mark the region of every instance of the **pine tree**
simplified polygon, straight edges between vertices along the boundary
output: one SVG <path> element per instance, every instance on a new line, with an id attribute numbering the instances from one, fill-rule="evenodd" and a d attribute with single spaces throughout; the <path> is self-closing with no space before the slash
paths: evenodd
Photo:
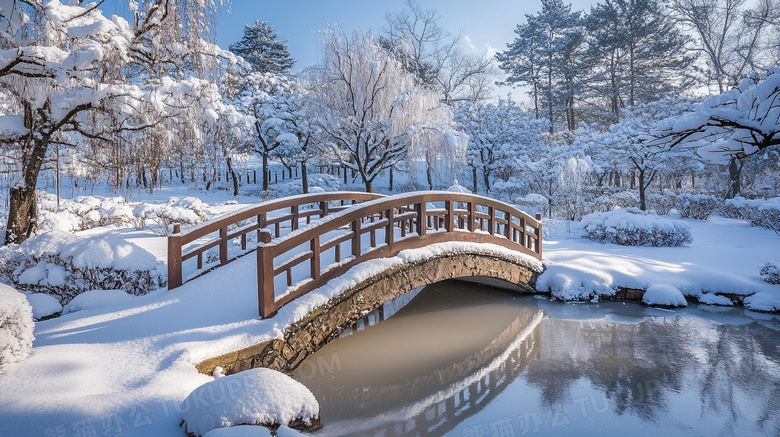
<path id="1" fill-rule="evenodd" d="M 565 116 L 567 128 L 572 129 L 576 124 L 573 117 L 573 107 L 575 95 L 578 91 L 583 69 L 579 66 L 577 54 L 583 41 L 580 12 L 572 12 L 571 4 L 565 5 L 562 0 L 542 0 L 542 10 L 535 15 L 526 15 L 526 23 L 517 26 L 515 33 L 518 35 L 514 42 L 510 43 L 507 50 L 497 55 L 501 67 L 509 76 L 507 82 L 531 85 L 537 114 L 541 105 L 546 107 L 546 116 L 551 120 L 550 133 L 554 131 L 553 122 L 561 113 Z"/>
<path id="2" fill-rule="evenodd" d="M 617 122 L 623 108 L 634 106 L 659 100 L 662 96 L 684 89 L 691 85 L 690 76 L 687 71 L 696 58 L 685 49 L 689 40 L 672 19 L 660 13 L 661 8 L 657 0 L 608 0 L 592 7 L 590 15 L 586 18 L 589 40 L 589 57 L 592 61 L 594 75 L 590 79 L 590 86 L 596 99 L 606 99 L 611 121 Z"/>
<path id="3" fill-rule="evenodd" d="M 274 26 L 270 26 L 267 21 L 263 22 L 255 21 L 254 25 L 245 25 L 243 36 L 240 41 L 229 46 L 229 50 L 245 59 L 253 68 L 255 72 L 281 74 L 288 73 L 295 62 L 287 48 L 287 40 L 277 42 L 278 32 L 274 33 Z"/>

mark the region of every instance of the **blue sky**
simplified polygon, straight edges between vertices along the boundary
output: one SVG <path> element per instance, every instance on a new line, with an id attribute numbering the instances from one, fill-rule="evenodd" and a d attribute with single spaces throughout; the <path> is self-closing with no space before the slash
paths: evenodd
<path id="1" fill-rule="evenodd" d="M 337 21 L 347 32 L 357 27 L 370 29 L 377 33 L 383 31 L 385 11 L 401 11 L 404 7 L 404 0 L 371 1 L 367 0 L 280 0 L 273 1 L 243 0 L 233 0 L 230 9 L 223 11 L 218 30 L 218 44 L 224 48 L 242 37 L 244 23 L 252 23 L 256 20 L 267 21 L 274 26 L 281 39 L 288 39 L 288 47 L 296 61 L 295 70 L 317 63 L 317 36 L 314 30 L 321 30 Z M 421 6 L 428 9 L 437 9 L 441 17 L 440 24 L 454 34 L 461 32 L 474 49 L 480 52 L 491 49 L 500 51 L 506 49 L 506 44 L 514 39 L 514 30 L 517 24 L 524 22 L 525 14 L 535 14 L 541 7 L 541 0 L 524 1 L 518 0 L 417 0 Z M 574 0 L 573 10 L 589 10 L 593 0 Z"/>

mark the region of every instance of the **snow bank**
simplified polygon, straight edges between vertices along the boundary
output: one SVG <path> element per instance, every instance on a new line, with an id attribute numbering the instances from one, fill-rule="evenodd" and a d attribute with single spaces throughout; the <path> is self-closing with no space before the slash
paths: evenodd
<path id="1" fill-rule="evenodd" d="M 34 320 L 40 320 L 46 317 L 62 312 L 63 308 L 57 299 L 47 294 L 39 293 L 33 293 L 26 296 L 28 301 L 32 307 Z"/>
<path id="2" fill-rule="evenodd" d="M 239 425 L 260 425 L 289 424 L 299 421 L 311 426 L 319 419 L 319 405 L 310 390 L 290 377 L 274 370 L 258 368 L 219 378 L 196 388 L 183 402 L 181 407 L 187 432 L 202 436 L 212 430 Z"/>
<path id="3" fill-rule="evenodd" d="M 28 356 L 32 349 L 34 325 L 32 308 L 23 294 L 4 284 L 0 284 L 0 373 L 4 371 L 9 364 L 20 362 Z"/>
<path id="4" fill-rule="evenodd" d="M 67 314 L 82 310 L 99 309 L 124 304 L 132 301 L 135 297 L 122 290 L 91 290 L 80 294 L 73 298 L 63 309 L 63 314 Z"/>
<path id="5" fill-rule="evenodd" d="M 649 214 L 636 208 L 627 208 L 620 210 L 616 210 L 604 213 L 596 213 L 588 215 L 582 219 L 582 237 L 599 242 L 630 246 L 672 247 L 685 245 L 691 243 L 692 237 L 689 226 L 682 222 Z"/>
<path id="6" fill-rule="evenodd" d="M 687 302 L 680 290 L 673 286 L 664 284 L 656 284 L 649 287 L 644 294 L 643 299 L 644 303 L 652 306 L 673 307 L 678 307 L 687 306 Z"/>
<path id="7" fill-rule="evenodd" d="M 202 437 L 266 437 L 272 435 L 269 429 L 264 427 L 243 425 L 243 426 L 224 428 L 219 428 L 208 432 Z M 293 437 L 305 435 L 285 426 L 281 426 L 276 432 L 277 437 Z"/>
<path id="8" fill-rule="evenodd" d="M 780 289 L 774 289 L 776 290 L 759 292 L 744 299 L 744 306 L 752 310 L 770 312 L 775 312 L 780 311 Z"/>
<path id="9" fill-rule="evenodd" d="M 74 296 L 91 289 L 120 289 L 130 294 L 139 295 L 166 285 L 167 267 L 150 253 L 127 241 L 120 234 L 108 233 L 92 236 L 80 236 L 58 232 L 51 232 L 27 240 L 19 246 L 7 246 L 0 248 L 0 277 L 21 290 L 46 293 L 57 296 L 62 304 L 69 302 Z"/>

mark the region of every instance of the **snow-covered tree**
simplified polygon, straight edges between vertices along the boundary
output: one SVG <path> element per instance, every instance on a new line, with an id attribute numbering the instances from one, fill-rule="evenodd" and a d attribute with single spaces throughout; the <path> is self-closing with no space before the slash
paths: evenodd
<path id="1" fill-rule="evenodd" d="M 550 133 L 554 132 L 554 122 L 560 114 L 566 116 L 566 125 L 572 131 L 576 126 L 574 115 L 574 99 L 581 86 L 580 82 L 585 70 L 580 68 L 578 52 L 583 42 L 583 31 L 580 12 L 572 12 L 571 4 L 565 5 L 562 0 L 542 0 L 542 9 L 535 15 L 526 14 L 526 23 L 518 25 L 515 31 L 517 36 L 504 52 L 497 54 L 500 66 L 508 75 L 507 84 L 530 85 L 537 117 L 541 114 L 540 107 L 546 107 L 544 116 L 552 122 L 549 127 Z"/>
<path id="2" fill-rule="evenodd" d="M 252 66 L 254 71 L 260 73 L 284 74 L 289 72 L 295 62 L 287 48 L 286 40 L 278 41 L 278 32 L 274 33 L 274 27 L 265 22 L 256 21 L 253 25 L 246 24 L 243 32 L 243 36 L 241 40 L 229 46 L 229 50 L 243 58 Z"/>
<path id="3" fill-rule="evenodd" d="M 739 195 L 740 159 L 744 158 L 780 145 L 780 67 L 774 67 L 762 74 L 754 73 L 741 81 L 739 85 L 724 93 L 706 99 L 689 112 L 663 121 L 648 135 L 643 137 L 643 141 L 650 145 L 676 150 L 696 150 L 700 156 L 711 162 L 731 165 L 730 196 Z"/>
<path id="4" fill-rule="evenodd" d="M 497 73 L 491 57 L 486 54 L 468 54 L 463 47 L 463 36 L 451 34 L 439 24 L 440 16 L 437 10 L 424 8 L 413 0 L 405 0 L 405 9 L 395 13 L 388 12 L 385 16 L 386 27 L 380 41 L 384 48 L 392 50 L 405 69 L 416 76 L 419 84 L 439 91 L 447 105 L 460 101 L 474 101 L 486 99 L 490 93 L 490 85 Z"/>
<path id="5" fill-rule="evenodd" d="M 644 211 L 647 207 L 647 189 L 665 168 L 673 162 L 688 159 L 693 159 L 693 153 L 682 148 L 671 150 L 663 145 L 646 141 L 646 134 L 652 131 L 658 122 L 672 116 L 682 114 L 693 105 L 688 101 L 671 100 L 667 101 L 650 103 L 629 108 L 622 111 L 620 122 L 614 124 L 609 127 L 609 131 L 589 138 L 590 147 L 592 156 L 598 156 L 601 151 L 611 161 L 637 172 L 640 209 Z"/>
<path id="6" fill-rule="evenodd" d="M 0 116 L 0 143 L 7 153 L 18 157 L 20 178 L 11 189 L 6 242 L 21 242 L 29 236 L 35 225 L 35 190 L 41 167 L 51 146 L 83 144 L 90 141 L 106 141 L 122 132 L 135 131 L 142 135 L 149 133 L 149 128 L 178 115 L 181 103 L 203 107 L 200 102 L 201 92 L 209 94 L 214 90 L 194 75 L 178 80 L 168 75 L 182 65 L 189 65 L 195 74 L 202 73 L 209 58 L 228 55 L 203 39 L 204 33 L 208 33 L 209 17 L 218 7 L 214 0 L 183 5 L 163 0 L 129 4 L 135 11 L 133 24 L 116 15 L 110 19 L 103 16 L 98 3 L 65 5 L 57 0 L 1 0 L 0 9 L 0 85 L 13 100 L 9 113 Z M 176 103 L 172 96 L 186 96 Z M 205 101 L 217 101 L 210 94 Z M 112 120 L 109 124 L 101 123 L 106 119 Z"/>
<path id="7" fill-rule="evenodd" d="M 477 193 L 477 173 L 481 171 L 483 187 L 486 193 L 490 191 L 491 185 L 490 181 L 492 173 L 499 168 L 506 168 L 511 166 L 511 160 L 517 157 L 518 148 L 528 147 L 534 141 L 530 136 L 538 136 L 542 131 L 547 129 L 548 123 L 546 119 L 539 120 L 533 119 L 512 100 L 501 99 L 496 103 L 466 103 L 459 105 L 456 111 L 456 120 L 460 130 L 468 136 L 468 161 L 473 173 L 473 191 Z"/>
<path id="8" fill-rule="evenodd" d="M 696 57 L 686 52 L 688 41 L 673 19 L 661 13 L 660 3 L 656 0 L 606 0 L 592 7 L 590 13 L 586 18 L 589 62 L 593 67 L 588 83 L 591 97 L 601 104 L 609 115 L 611 122 L 617 122 L 623 108 L 659 100 L 663 96 L 690 86 L 690 76 L 687 72 Z"/>
<path id="9" fill-rule="evenodd" d="M 318 102 L 317 119 L 335 156 L 346 166 L 359 174 L 368 192 L 372 191 L 373 182 L 382 172 L 393 167 L 405 157 L 414 132 L 413 127 L 427 126 L 434 127 L 450 118 L 452 113 L 440 103 L 440 97 L 434 92 L 416 87 L 414 76 L 405 71 L 401 63 L 379 44 L 371 33 L 356 30 L 350 38 L 342 29 L 329 29 L 322 33 L 323 45 L 322 85 L 317 94 Z"/>

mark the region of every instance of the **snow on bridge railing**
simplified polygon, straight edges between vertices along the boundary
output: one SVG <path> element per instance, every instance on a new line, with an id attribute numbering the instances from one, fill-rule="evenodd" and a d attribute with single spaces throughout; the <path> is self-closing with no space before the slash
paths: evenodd
<path id="1" fill-rule="evenodd" d="M 456 242 L 491 243 L 524 253 L 541 260 L 542 252 L 542 227 L 540 214 L 534 218 L 510 205 L 493 199 L 469 194 L 433 191 L 429 192 L 417 192 L 379 198 L 337 212 L 281 237 L 273 237 L 269 232 L 263 233 L 257 252 L 259 316 L 265 318 L 274 314 L 280 307 L 339 276 L 355 265 L 368 260 L 395 256 L 402 250 L 421 248 L 433 243 Z"/>
<path id="2" fill-rule="evenodd" d="M 187 229 L 182 233 L 179 225 L 174 225 L 174 234 L 168 237 L 168 289 L 174 289 L 186 282 L 215 268 L 226 264 L 255 250 L 256 242 L 264 239 L 263 235 L 282 236 L 288 226 L 291 232 L 299 228 L 303 219 L 308 225 L 313 217 L 320 218 L 343 210 L 354 204 L 383 197 L 379 194 L 356 192 L 332 192 L 300 195 L 272 200 L 248 207 L 223 217 L 208 221 Z M 218 248 L 218 257 L 210 266 L 207 258 L 204 270 L 204 254 L 214 247 Z M 194 273 L 184 277 L 183 272 L 183 263 L 195 257 Z M 230 242 L 234 239 L 240 239 L 240 250 L 230 251 Z M 257 238 L 252 235 L 252 231 L 257 231 Z M 330 203 L 338 203 L 334 207 Z"/>

